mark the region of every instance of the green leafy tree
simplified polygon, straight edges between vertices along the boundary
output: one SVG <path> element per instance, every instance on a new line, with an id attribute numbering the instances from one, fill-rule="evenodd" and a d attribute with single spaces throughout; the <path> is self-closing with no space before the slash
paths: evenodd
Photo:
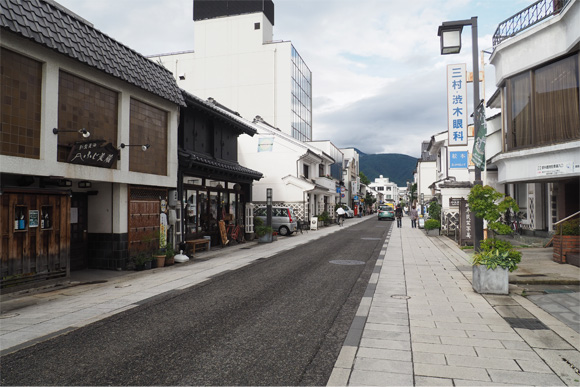
<path id="1" fill-rule="evenodd" d="M 475 185 L 471 190 L 468 196 L 468 203 L 471 210 L 478 217 L 486 220 L 488 224 L 488 229 L 497 234 L 503 235 L 512 233 L 512 229 L 507 225 L 501 222 L 501 214 L 509 210 L 516 213 L 520 210 L 514 199 L 509 196 L 505 196 L 497 191 L 492 187 L 488 186 Z"/>
<path id="2" fill-rule="evenodd" d="M 362 183 L 368 186 L 372 182 L 367 177 L 362 171 L 358 173 L 360 174 L 359 175 L 361 183 Z"/>

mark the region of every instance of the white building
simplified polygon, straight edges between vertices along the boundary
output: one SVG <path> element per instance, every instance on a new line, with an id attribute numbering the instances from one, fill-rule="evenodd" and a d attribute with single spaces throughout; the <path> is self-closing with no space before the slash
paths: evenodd
<path id="1" fill-rule="evenodd" d="M 314 146 L 298 140 L 259 119 L 255 119 L 254 123 L 257 133 L 254 137 L 244 136 L 239 138 L 237 145 L 245 151 L 239 154 L 239 160 L 242 165 L 260 170 L 263 174 L 263 178 L 253 184 L 253 203 L 266 204 L 266 190 L 270 187 L 273 191 L 273 203 L 283 205 L 287 205 L 293 208 L 297 217 L 301 220 L 309 220 L 325 211 L 334 217 L 334 206 L 338 201 L 339 194 L 336 189 L 339 181 L 331 177 L 331 167 L 335 161 L 330 155 Z"/>
<path id="2" fill-rule="evenodd" d="M 390 182 L 389 178 L 384 177 L 381 175 L 368 185 L 369 187 L 383 195 L 382 202 L 392 202 L 397 204 L 399 200 L 399 189 L 396 183 Z"/>
<path id="3" fill-rule="evenodd" d="M 194 0 L 194 50 L 150 57 L 172 71 L 180 87 L 203 99 L 212 98 L 245 117 L 260 116 L 275 127 L 301 141 L 312 141 L 312 73 L 290 41 L 273 41 L 274 7 L 272 0 L 234 1 L 230 0 L 216 1 Z"/>
<path id="4" fill-rule="evenodd" d="M 343 175 L 342 179 L 345 189 L 341 198 L 341 203 L 346 204 L 353 209 L 359 205 L 360 191 L 360 154 L 353 148 L 341 148 L 341 150 L 344 155 L 344 162 Z"/>
<path id="5" fill-rule="evenodd" d="M 523 216 L 523 228 L 535 233 L 552 231 L 554 223 L 580 210 L 580 126 L 579 75 L 580 5 L 579 0 L 545 1 L 532 4 L 532 9 L 527 9 L 508 19 L 499 26 L 494 36 L 494 50 L 490 60 L 494 66 L 496 83 L 499 90 L 489 102 L 489 106 L 501 109 L 502 114 L 497 119 L 500 129 L 499 134 L 491 133 L 488 149 L 492 149 L 491 165 L 497 168 L 498 183 L 507 185 L 506 192 L 516 199 Z M 545 18 L 529 27 L 525 22 L 533 13 Z"/>

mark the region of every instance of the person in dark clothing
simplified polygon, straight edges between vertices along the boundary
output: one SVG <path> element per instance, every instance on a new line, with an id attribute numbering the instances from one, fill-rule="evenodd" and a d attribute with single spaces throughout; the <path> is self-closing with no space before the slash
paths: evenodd
<path id="1" fill-rule="evenodd" d="M 401 204 L 398 204 L 395 210 L 395 216 L 397 220 L 397 227 L 400 228 L 402 227 L 402 221 L 403 211 L 400 205 Z"/>

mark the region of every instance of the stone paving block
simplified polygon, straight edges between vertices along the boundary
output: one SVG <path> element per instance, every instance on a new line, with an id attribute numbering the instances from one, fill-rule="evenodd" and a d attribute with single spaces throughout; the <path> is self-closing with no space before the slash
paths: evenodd
<path id="1" fill-rule="evenodd" d="M 470 367 L 490 369 L 507 370 L 519 371 L 521 370 L 515 360 L 509 359 L 500 359 L 481 357 L 469 357 L 457 355 L 446 355 L 447 364 L 454 366 Z"/>
<path id="2" fill-rule="evenodd" d="M 354 365 L 354 369 L 358 370 L 377 371 L 392 373 L 400 373 L 409 375 L 413 375 L 413 366 L 412 362 L 408 361 L 408 362 L 403 361 L 387 360 L 367 358 L 358 358 Z"/>
<path id="3" fill-rule="evenodd" d="M 411 350 L 411 345 L 409 341 L 395 340 L 389 340 L 363 337 L 360 343 L 360 347 L 378 348 L 400 350 Z"/>
<path id="4" fill-rule="evenodd" d="M 514 384 L 499 383 L 489 382 L 485 382 L 484 385 L 481 381 L 465 380 L 459 379 L 455 378 L 457 379 L 453 379 L 454 385 L 458 387 L 461 386 L 472 386 L 481 387 L 482 385 L 486 387 L 499 386 L 514 386 Z M 520 384 L 515 384 L 518 385 L 522 385 Z"/>
<path id="5" fill-rule="evenodd" d="M 462 345 L 475 347 L 476 346 L 481 347 L 485 347 L 503 349 L 505 348 L 502 342 L 498 340 L 487 339 L 483 339 L 465 338 L 459 337 L 441 336 L 440 340 L 442 344 L 453 345 Z"/>
<path id="6" fill-rule="evenodd" d="M 350 369 L 354 361 L 358 347 L 354 346 L 343 346 L 336 361 L 334 366 L 340 368 L 346 368 Z"/>
<path id="7" fill-rule="evenodd" d="M 372 371 L 353 370 L 349 381 L 349 385 L 358 386 L 411 386 L 413 383 L 413 378 L 412 374 L 410 375 L 391 373 Z"/>
<path id="8" fill-rule="evenodd" d="M 503 346 L 507 349 L 522 350 L 529 350 L 530 346 L 524 341 L 516 341 L 508 340 L 506 341 L 501 341 Z"/>
<path id="9" fill-rule="evenodd" d="M 416 377 L 415 378 L 415 386 L 454 386 L 453 381 L 452 379 L 446 378 L 440 378 L 428 377 L 418 376 Z"/>
<path id="10" fill-rule="evenodd" d="M 427 343 L 438 344 L 442 344 L 442 341 L 440 336 L 427 335 L 421 334 L 414 334 L 411 339 L 412 343 Z"/>
<path id="11" fill-rule="evenodd" d="M 388 349 L 368 348 L 359 348 L 359 351 L 357 353 L 357 358 L 370 358 L 388 360 L 411 361 L 411 351 L 393 350 Z"/>
<path id="12" fill-rule="evenodd" d="M 445 355 L 436 353 L 419 352 L 415 351 L 413 353 L 413 363 L 417 363 L 436 364 L 445 365 L 447 364 Z"/>
<path id="13" fill-rule="evenodd" d="M 534 360 L 539 360 L 538 356 L 531 348 L 528 350 L 521 350 L 501 349 L 478 347 L 474 347 L 479 357 L 487 357 L 494 358 L 511 359 Z"/>
<path id="14" fill-rule="evenodd" d="M 408 331 L 404 332 L 387 331 L 381 330 L 375 330 L 366 328 L 363 332 L 363 336 L 361 337 L 375 339 L 389 340 L 406 341 L 410 341 L 410 334 Z"/>
<path id="15" fill-rule="evenodd" d="M 470 367 L 461 367 L 445 365 L 439 365 L 420 363 L 414 363 L 414 369 L 415 375 L 422 376 L 446 378 L 455 378 L 485 382 L 491 381 L 485 369 Z"/>
<path id="16" fill-rule="evenodd" d="M 390 318 L 386 320 L 379 320 L 371 322 L 367 322 L 367 324 L 381 325 L 390 326 L 404 326 L 408 332 L 409 320 L 408 318 L 400 319 Z"/>
<path id="17" fill-rule="evenodd" d="M 464 337 L 469 337 L 466 332 L 462 331 L 446 329 L 438 328 L 411 327 L 411 331 L 412 335 L 418 334 L 438 336 Z"/>
<path id="18" fill-rule="evenodd" d="M 417 343 L 413 342 L 412 347 L 413 351 L 426 352 L 432 353 L 453 354 L 467 356 L 477 356 L 477 355 L 473 347 L 452 345 L 441 344 L 421 343 Z"/>
<path id="19" fill-rule="evenodd" d="M 519 328 L 515 328 L 515 330 L 530 346 L 534 348 L 553 349 L 573 349 L 573 347 L 565 341 L 559 336 L 554 332 L 550 330 L 532 330 Z"/>
<path id="20" fill-rule="evenodd" d="M 575 369 L 571 367 L 569 362 L 577 368 L 580 363 L 580 352 L 576 350 L 553 350 L 537 349 L 536 351 L 544 362 L 568 385 L 580 385 L 580 378 Z"/>
<path id="21" fill-rule="evenodd" d="M 389 323 L 381 324 L 367 322 L 367 323 L 364 328 L 373 331 L 377 331 L 398 332 L 402 332 L 409 333 L 409 326 L 407 325 L 387 324 Z"/>
<path id="22" fill-rule="evenodd" d="M 492 332 L 488 325 L 482 324 L 468 324 L 460 323 L 440 322 L 436 322 L 437 328 L 448 329 L 452 329 L 466 331 L 473 331 Z"/>
<path id="23" fill-rule="evenodd" d="M 513 332 L 493 332 L 471 331 L 467 330 L 466 333 L 468 337 L 482 339 L 489 339 L 505 341 L 511 340 L 516 341 L 524 341 L 517 333 Z"/>
<path id="24" fill-rule="evenodd" d="M 554 374 L 533 373 L 531 372 L 513 371 L 497 370 L 489 369 L 488 371 L 492 381 L 495 382 L 542 386 L 561 386 L 565 385 L 559 377 Z"/>
<path id="25" fill-rule="evenodd" d="M 553 372 L 551 368 L 542 360 L 525 360 L 519 359 L 515 360 L 524 372 L 530 372 L 545 373 L 552 374 Z"/>
<path id="26" fill-rule="evenodd" d="M 410 326 L 413 327 L 419 327 L 436 328 L 435 322 L 431 320 L 427 320 L 417 319 L 418 320 L 411 319 L 410 322 Z"/>
<path id="27" fill-rule="evenodd" d="M 346 386 L 348 383 L 349 378 L 351 371 L 350 367 L 349 369 L 342 368 L 334 368 L 327 382 L 327 386 Z"/>

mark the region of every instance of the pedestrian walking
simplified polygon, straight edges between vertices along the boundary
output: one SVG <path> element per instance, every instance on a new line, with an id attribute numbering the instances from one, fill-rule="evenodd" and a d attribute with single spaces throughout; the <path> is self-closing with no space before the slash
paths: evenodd
<path id="1" fill-rule="evenodd" d="M 403 211 L 400 205 L 401 204 L 398 204 L 395 210 L 395 215 L 397 222 L 397 227 L 400 228 L 402 227 L 402 221 Z"/>
<path id="2" fill-rule="evenodd" d="M 412 207 L 409 214 L 411 219 L 412 228 L 417 228 L 418 212 L 415 206 L 412 206 Z"/>

